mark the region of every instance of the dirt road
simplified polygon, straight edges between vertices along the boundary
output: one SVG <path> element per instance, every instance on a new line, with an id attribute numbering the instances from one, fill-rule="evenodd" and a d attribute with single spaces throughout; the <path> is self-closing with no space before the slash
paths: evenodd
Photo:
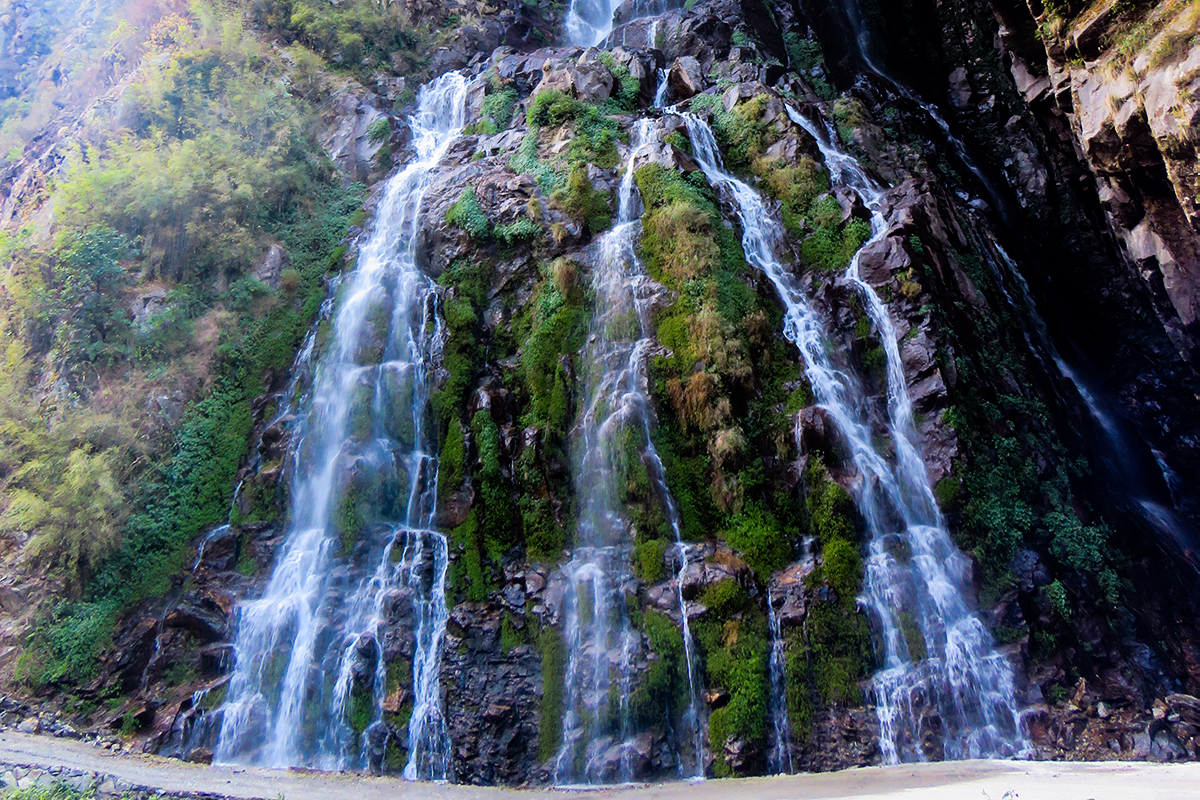
<path id="1" fill-rule="evenodd" d="M 0 732 L 0 763 L 33 767 L 55 767 L 110 775 L 137 786 L 152 787 L 169 792 L 210 792 L 238 798 L 285 798 L 289 800 L 535 800 L 579 796 L 625 800 L 777 800 L 835 798 L 930 800 L 1193 800 L 1200 797 L 1200 763 L 1173 765 L 1117 762 L 1077 763 L 979 761 L 856 769 L 833 773 L 586 790 L 516 790 L 408 783 L 397 779 L 193 765 L 158 757 L 111 754 L 78 741 Z"/>

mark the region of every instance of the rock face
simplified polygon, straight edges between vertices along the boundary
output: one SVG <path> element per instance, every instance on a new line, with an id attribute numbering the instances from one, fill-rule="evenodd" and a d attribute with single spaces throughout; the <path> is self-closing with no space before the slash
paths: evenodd
<path id="1" fill-rule="evenodd" d="M 1073 68 L 1056 60 L 1069 55 L 1056 47 L 1048 50 L 1054 92 L 1060 97 L 1069 92 L 1068 114 L 1096 180 L 1101 204 L 1129 259 L 1143 275 L 1153 275 L 1170 306 L 1158 310 L 1176 345 L 1190 360 L 1195 347 L 1194 332 L 1200 305 L 1200 176 L 1197 132 L 1200 128 L 1200 44 L 1188 38 L 1196 27 L 1195 13 L 1172 15 L 1165 7 L 1150 17 L 1166 16 L 1162 29 L 1128 65 L 1123 54 L 1090 46 L 1097 38 L 1089 29 L 1110 30 L 1116 21 L 1101 14 L 1077 24 L 1070 35 L 1077 51 L 1088 51 L 1094 59 L 1084 68 Z M 1181 39 L 1176 53 L 1159 55 Z"/>
<path id="2" fill-rule="evenodd" d="M 857 599 L 869 568 L 914 557 L 895 510 L 864 520 L 852 498 L 869 490 L 829 409 L 814 404 L 800 353 L 783 335 L 775 288 L 745 261 L 728 196 L 706 182 L 680 116 L 650 107 L 663 69 L 668 99 L 710 120 L 726 165 L 764 194 L 786 233 L 771 244 L 824 325 L 836 368 L 852 375 L 881 458 L 899 458 L 887 416 L 902 388 L 912 405 L 928 486 L 904 488 L 936 501 L 958 545 L 980 618 L 1013 668 L 1028 742 L 1040 758 L 1200 758 L 1200 614 L 1188 569 L 1193 532 L 1183 496 L 1200 471 L 1200 425 L 1192 366 L 1200 311 L 1200 173 L 1197 168 L 1200 58 L 1192 12 L 1161 20 L 1144 53 L 1121 54 L 1107 44 L 1121 11 L 1109 2 L 1035 40 L 1028 8 L 946 6 L 945 21 L 895 35 L 953 61 L 936 65 L 951 129 L 881 75 L 862 74 L 834 9 L 704 0 L 686 8 L 629 0 L 601 48 L 551 46 L 556 22 L 528 4 L 479 14 L 465 1 L 413 0 L 412 14 L 463 14 L 456 40 L 431 55 L 430 70 L 463 69 L 469 81 L 468 130 L 451 145 L 413 222 L 415 262 L 440 285 L 427 330 L 437 341 L 430 419 L 439 459 L 436 525 L 448 540 L 447 624 L 440 677 L 455 781 L 473 784 L 547 784 L 556 779 L 565 712 L 569 564 L 580 530 L 579 417 L 597 366 L 582 355 L 600 335 L 645 340 L 645 379 L 657 450 L 624 439 L 612 454 L 619 556 L 633 566 L 611 612 L 636 639 L 614 685 L 578 753 L 592 776 L 645 780 L 678 774 L 678 731 L 694 665 L 706 729 L 706 775 L 749 775 L 771 770 L 773 713 L 787 715 L 793 736 L 783 746 L 800 769 L 827 770 L 880 763 L 883 753 L 872 689 L 879 633 Z M 137 747 L 201 763 L 212 761 L 234 649 L 237 601 L 259 592 L 286 534 L 294 451 L 285 375 L 266 375 L 267 393 L 251 402 L 253 457 L 239 472 L 230 523 L 204 530 L 187 565 L 164 595 L 126 609 L 83 699 L 122 698 L 87 721 L 107 733 L 137 727 Z M 345 80 L 325 103 L 326 152 L 346 182 L 382 178 L 405 140 L 393 118 L 415 84 L 382 70 L 365 85 Z M 408 756 L 415 629 L 412 596 L 403 588 L 385 598 L 381 639 L 348 642 L 389 675 L 381 709 L 353 742 L 370 772 L 400 772 Z M 1103 378 L 1121 427 L 1144 431 L 1151 462 L 1179 470 L 1182 489 L 1156 477 L 1157 494 L 1118 493 L 1120 470 L 1104 463 L 1099 401 L 1062 368 L 1079 351 Z M 641 204 L 638 249 L 646 274 L 627 279 L 646 314 L 598 315 L 596 283 L 630 157 Z M 0 666 L 13 665 L 34 623 L 25 598 L 53 593 L 30 579 L 0 574 Z M 7 173 L 3 221 L 16 218 L 64 156 L 48 144 Z M 884 348 L 849 264 L 887 307 L 904 383 L 890 387 Z M 48 708 L 0 703 L 0 725 L 59 734 L 69 728 Z M 166 309 L 167 290 L 154 287 L 122 302 L 141 331 Z M 271 244 L 252 274 L 278 289 L 291 262 L 283 247 Z M 920 710 L 926 758 L 947 757 L 936 710 Z M 852 167 L 881 186 L 877 204 L 842 185 Z M 1152 507 L 1181 522 L 1173 548 L 1153 525 Z M 183 400 L 165 396 L 154 403 L 164 426 L 179 423 Z M 330 514 L 372 536 L 386 527 L 338 508 Z M 594 661 L 614 661 L 614 642 L 574 645 Z M 304 397 L 315 363 L 296 362 L 294 396 Z M 784 653 L 783 691 L 771 684 L 774 647 Z M 1047 298 L 1068 298 L 1061 322 L 1045 311 Z M 993 141 L 952 137 L 972 122 Z M 1077 341 L 1060 333 L 1095 311 Z M 351 676 L 370 703 L 371 674 Z M 696 663 L 683 661 L 686 620 Z M 853 165 L 829 153 L 828 141 L 853 156 Z M 890 49 L 879 61 L 905 77 Z M 0 538 L 0 557 L 24 546 Z M 318 324 L 315 357 L 329 340 Z"/>
<path id="3" fill-rule="evenodd" d="M 348 85 L 336 91 L 327 103 L 327 132 L 323 144 L 331 159 L 348 180 L 365 181 L 375 168 L 374 159 L 384 141 L 372 141 L 369 132 L 373 124 L 388 118 L 380 109 L 375 95 L 355 85 Z"/>

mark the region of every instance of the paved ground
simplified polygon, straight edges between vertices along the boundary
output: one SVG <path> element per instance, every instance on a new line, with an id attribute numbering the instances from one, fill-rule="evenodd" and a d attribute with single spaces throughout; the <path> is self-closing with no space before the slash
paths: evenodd
<path id="1" fill-rule="evenodd" d="M 192 765 L 156 757 L 112 754 L 77 741 L 5 732 L 0 734 L 0 763 L 38 767 L 56 767 L 112 775 L 130 783 L 171 792 L 209 792 L 241 798 L 306 800 L 549 800 L 576 796 L 630 800 L 775 800 L 834 798 L 929 800 L 1167 800 L 1200 798 L 1200 763 L 1173 765 L 1119 762 L 1089 763 L 979 761 L 855 769 L 841 772 L 752 779 L 663 784 L 592 790 L 515 790 L 409 783 L 396 779 Z"/>

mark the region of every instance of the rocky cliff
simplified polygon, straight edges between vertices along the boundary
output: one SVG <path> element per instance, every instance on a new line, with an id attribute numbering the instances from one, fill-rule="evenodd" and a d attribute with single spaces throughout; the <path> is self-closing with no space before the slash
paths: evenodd
<path id="1" fill-rule="evenodd" d="M 248 10 L 249 31 L 280 52 L 294 86 L 306 75 L 323 118 L 311 134 L 333 163 L 327 181 L 379 180 L 412 155 L 403 123 L 421 79 L 456 68 L 468 77 L 467 127 L 432 172 L 412 242 L 417 265 L 436 282 L 440 339 L 430 405 L 438 452 L 436 526 L 448 537 L 447 619 L 440 676 L 456 782 L 545 783 L 561 778 L 573 654 L 566 627 L 575 578 L 568 572 L 581 532 L 580 444 L 590 343 L 637 324 L 629 314 L 596 329 L 598 272 L 627 171 L 641 201 L 638 292 L 650 319 L 646 360 L 652 446 L 622 438 L 611 457 L 631 576 L 622 593 L 632 637 L 627 696 L 604 699 L 600 735 L 575 754 L 589 780 L 678 775 L 694 655 L 703 682 L 703 772 L 715 776 L 823 768 L 880 763 L 882 631 L 863 598 L 874 525 L 860 500 L 873 488 L 829 404 L 817 404 L 805 360 L 785 330 L 786 308 L 769 276 L 749 262 L 734 198 L 710 181 L 682 110 L 710 125 L 727 168 L 763 195 L 784 236 L 772 249 L 823 321 L 826 350 L 857 389 L 873 448 L 887 461 L 901 458 L 887 415 L 900 389 L 910 398 L 924 473 L 961 553 L 970 603 L 1013 674 L 1027 755 L 1044 758 L 1191 758 L 1200 756 L 1200 628 L 1195 599 L 1196 377 L 1194 373 L 1198 52 L 1194 4 L 1033 8 L 995 3 L 803 6 L 711 0 L 675 9 L 627 3 L 598 47 L 560 45 L 560 8 L 412 5 L 404 20 L 444 19 L 442 38 L 387 52 L 404 38 L 346 17 L 342 39 L 266 3 Z M 153 752 L 210 760 L 219 736 L 241 600 L 259 594 L 288 534 L 298 416 L 329 334 L 341 258 L 352 268 L 367 235 L 355 226 L 335 250 L 349 214 L 297 295 L 298 238 L 285 240 L 251 268 L 272 294 L 219 300 L 248 318 L 287 306 L 294 335 L 268 371 L 250 361 L 235 457 L 214 496 L 233 503 L 192 526 L 166 580 L 103 612 L 116 631 L 97 647 L 93 676 L 18 669 L 15 691 L 35 696 L 48 720 L 76 714 Z M 408 759 L 416 627 L 410 595 L 388 596 L 381 639 L 360 644 L 388 673 L 378 721 L 370 717 L 370 675 L 356 672 L 347 716 L 364 769 L 401 772 Z M 8 554 L 20 566 L 4 607 L 12 656 L 64 659 L 61 632 L 97 599 L 102 564 L 81 573 L 83 587 L 33 585 L 25 527 Z M 381 482 L 359 472 L 349 477 L 331 519 L 345 572 L 363 561 L 394 500 Z M 10 167 L 6 217 L 36 220 L 73 139 Z M 936 701 L 912 711 L 911 752 L 932 759 L 953 756 Z M 913 662 L 933 662 L 911 612 L 898 631 Z M 841 153 L 883 191 L 877 203 L 846 183 Z M 189 278 L 164 252 L 146 278 L 179 286 Z M 847 266 L 884 304 L 891 331 L 880 328 Z M 338 65 L 355 55 L 354 74 L 312 67 L 298 41 Z M 912 546 L 898 536 L 883 545 L 899 563 L 912 561 Z M 883 335 L 893 336 L 903 370 L 894 386 Z M 28 601 L 74 592 L 84 601 L 73 607 Z M 128 87 L 110 90 L 97 107 L 118 109 Z M 212 384 L 184 384 L 178 399 L 203 396 Z M 383 327 L 375 344 L 363 363 L 383 360 Z"/>

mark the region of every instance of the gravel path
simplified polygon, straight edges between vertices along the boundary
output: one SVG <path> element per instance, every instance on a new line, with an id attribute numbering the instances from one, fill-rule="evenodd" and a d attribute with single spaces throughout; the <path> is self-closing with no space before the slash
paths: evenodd
<path id="1" fill-rule="evenodd" d="M 856 769 L 833 773 L 586 790 L 522 790 L 409 783 L 398 779 L 251 768 L 207 767 L 156 757 L 109 753 L 73 740 L 4 732 L 0 734 L 0 763 L 35 768 L 59 768 L 111 776 L 134 786 L 155 788 L 174 793 L 203 792 L 238 798 L 304 800 L 504 800 L 585 797 L 637 800 L 778 800 L 833 798 L 936 800 L 1192 800 L 1200 796 L 1200 763 L 1167 765 L 1127 762 L 1082 763 L 978 761 Z"/>

